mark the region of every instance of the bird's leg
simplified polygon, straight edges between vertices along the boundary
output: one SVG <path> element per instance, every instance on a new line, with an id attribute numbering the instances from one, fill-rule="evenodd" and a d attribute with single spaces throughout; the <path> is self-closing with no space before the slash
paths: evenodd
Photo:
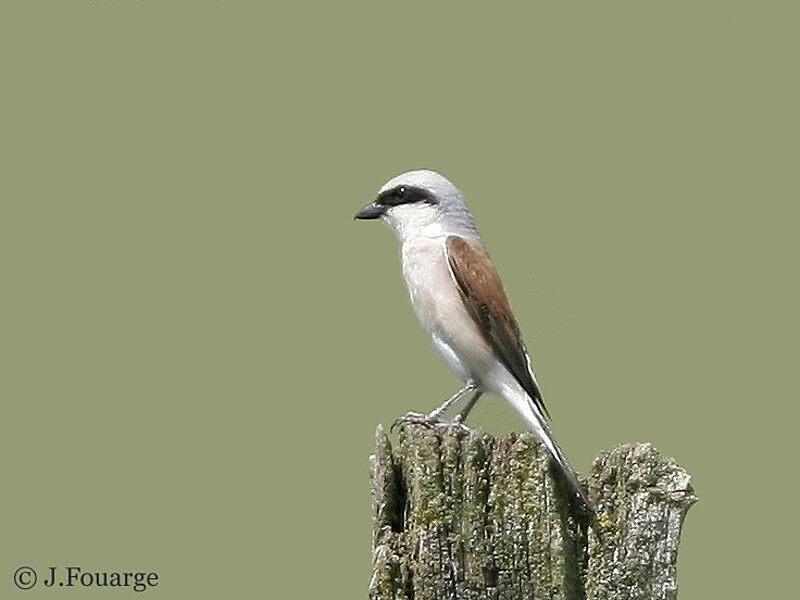
<path id="1" fill-rule="evenodd" d="M 427 415 L 434 420 L 438 420 L 438 417 L 451 406 L 467 394 L 473 391 L 477 388 L 477 384 L 472 381 L 468 381 L 463 388 L 460 389 L 441 405 Z"/>
<path id="2" fill-rule="evenodd" d="M 408 423 L 416 423 L 430 426 L 439 425 L 451 425 L 448 423 L 444 422 L 439 418 L 441 414 L 467 394 L 477 389 L 477 384 L 473 381 L 468 381 L 465 385 L 449 398 L 440 406 L 427 414 L 413 411 L 407 413 L 395 420 L 390 430 L 393 430 L 396 426 Z"/>
<path id="3" fill-rule="evenodd" d="M 473 396 L 469 399 L 467 403 L 462 410 L 457 413 L 454 418 L 454 422 L 463 425 L 467 417 L 470 412 L 474 407 L 480 397 L 482 396 L 483 392 L 476 389 Z"/>

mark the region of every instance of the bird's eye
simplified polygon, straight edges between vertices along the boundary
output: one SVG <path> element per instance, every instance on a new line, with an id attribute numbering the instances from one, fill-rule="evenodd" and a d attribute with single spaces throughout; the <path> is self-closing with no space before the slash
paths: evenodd
<path id="1" fill-rule="evenodd" d="M 406 188 L 403 186 L 402 186 L 397 189 L 397 194 L 400 198 L 404 197 L 406 192 Z"/>

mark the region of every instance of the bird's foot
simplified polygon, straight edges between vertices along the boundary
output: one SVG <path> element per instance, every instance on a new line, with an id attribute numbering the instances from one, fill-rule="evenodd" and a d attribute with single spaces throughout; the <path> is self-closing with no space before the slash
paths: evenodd
<path id="1" fill-rule="evenodd" d="M 411 411 L 395 419 L 389 431 L 393 431 L 395 427 L 399 427 L 408 424 L 418 424 L 434 428 L 451 428 L 455 427 L 468 432 L 469 428 L 457 419 L 453 421 L 446 421 L 439 418 L 435 411 L 428 414 Z"/>
<path id="2" fill-rule="evenodd" d="M 393 431 L 395 427 L 399 427 L 408 424 L 419 424 L 432 427 L 441 422 L 436 416 L 413 411 L 410 411 L 405 414 L 397 418 L 391 426 L 390 431 Z"/>
<path id="3" fill-rule="evenodd" d="M 465 424 L 465 415 L 460 413 L 455 415 L 452 421 L 447 423 L 447 426 L 450 427 L 457 428 L 468 433 L 472 430 Z"/>

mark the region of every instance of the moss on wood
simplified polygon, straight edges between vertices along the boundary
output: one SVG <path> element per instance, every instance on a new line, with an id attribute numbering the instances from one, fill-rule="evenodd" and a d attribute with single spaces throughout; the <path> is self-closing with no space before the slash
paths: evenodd
<path id="1" fill-rule="evenodd" d="M 378 431 L 371 467 L 374 526 L 373 541 L 373 574 L 368 593 L 373 600 L 537 599 L 594 600 L 662 598 L 673 599 L 677 594 L 675 565 L 681 526 L 687 510 L 695 500 L 688 475 L 671 459 L 663 457 L 649 444 L 624 445 L 600 455 L 595 461 L 587 486 L 598 511 L 598 522 L 604 533 L 601 540 L 572 508 L 551 468 L 548 452 L 528 433 L 497 439 L 475 431 L 468 433 L 458 429 L 433 429 L 414 425 L 402 428 L 398 444 L 393 448 L 381 427 Z"/>

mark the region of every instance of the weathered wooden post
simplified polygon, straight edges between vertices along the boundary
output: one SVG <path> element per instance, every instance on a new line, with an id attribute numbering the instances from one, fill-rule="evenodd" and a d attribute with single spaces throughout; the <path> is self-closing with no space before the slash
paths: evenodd
<path id="1" fill-rule="evenodd" d="M 621 446 L 596 458 L 587 487 L 597 510 L 601 538 L 570 508 L 557 479 L 551 475 L 549 456 L 530 433 L 496 439 L 482 433 L 408 426 L 401 430 L 399 445 L 393 449 L 383 429 L 377 430 L 377 445 L 371 464 L 374 527 L 373 542 L 373 574 L 369 589 L 371 600 L 567 599 L 571 600 L 672 599 L 677 597 L 676 562 L 681 526 L 686 513 L 696 500 L 686 472 L 647 443 Z"/>

